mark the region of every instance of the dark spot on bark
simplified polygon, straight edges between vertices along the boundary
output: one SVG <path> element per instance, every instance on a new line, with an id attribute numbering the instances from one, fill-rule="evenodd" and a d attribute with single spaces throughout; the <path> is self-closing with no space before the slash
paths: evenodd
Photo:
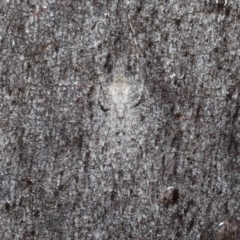
<path id="1" fill-rule="evenodd" d="M 222 70 L 222 66 L 220 65 L 218 65 L 218 70 Z"/>
<path id="2" fill-rule="evenodd" d="M 5 208 L 8 212 L 10 209 L 10 205 L 7 201 L 5 204 Z"/>
<path id="3" fill-rule="evenodd" d="M 228 154 L 235 156 L 236 154 L 236 157 L 239 153 L 238 146 L 238 141 L 236 139 L 234 132 L 232 131 L 229 138 L 228 150 Z"/>
<path id="4" fill-rule="evenodd" d="M 151 66 L 152 63 L 150 62 L 152 61 L 148 61 L 147 64 L 147 66 Z"/>
<path id="5" fill-rule="evenodd" d="M 34 213 L 35 218 L 36 217 L 39 217 L 40 215 L 40 211 L 38 210 L 37 209 Z"/>
<path id="6" fill-rule="evenodd" d="M 88 170 L 90 157 L 90 153 L 88 150 L 86 154 L 86 159 L 83 164 L 84 172 L 87 172 Z"/>
<path id="7" fill-rule="evenodd" d="M 226 17 L 230 17 L 229 16 L 231 12 L 231 9 L 230 8 L 226 8 L 225 13 Z"/>
<path id="8" fill-rule="evenodd" d="M 175 23 L 177 26 L 178 27 L 179 27 L 181 23 L 181 19 L 177 19 L 176 18 Z"/>
<path id="9" fill-rule="evenodd" d="M 106 63 L 105 61 L 104 67 L 107 71 L 107 73 L 110 73 L 111 72 L 113 67 L 112 64 L 112 58 L 111 53 L 108 53 L 106 59 Z"/>
<path id="10" fill-rule="evenodd" d="M 92 85 L 89 89 L 88 93 L 87 94 L 88 98 L 91 97 L 92 94 L 94 90 L 94 86 Z"/>
<path id="11" fill-rule="evenodd" d="M 111 193 L 111 201 L 113 201 L 117 195 L 117 191 L 115 190 L 114 189 Z"/>
<path id="12" fill-rule="evenodd" d="M 59 44 L 55 44 L 54 47 L 54 49 L 58 54 L 59 50 Z"/>
<path id="13" fill-rule="evenodd" d="M 59 191 L 58 190 L 53 192 L 54 196 L 58 197 L 57 196 L 59 195 Z"/>
<path id="14" fill-rule="evenodd" d="M 114 41 L 114 45 L 116 45 L 119 41 L 120 43 L 121 37 L 120 36 L 116 37 L 116 39 Z"/>
<path id="15" fill-rule="evenodd" d="M 13 202 L 12 207 L 12 208 L 16 208 L 16 202 Z M 22 201 L 22 198 L 21 199 Z"/>
<path id="16" fill-rule="evenodd" d="M 182 116 L 182 114 L 180 113 L 178 113 L 174 115 L 175 119 L 180 120 L 181 120 Z"/>
<path id="17" fill-rule="evenodd" d="M 201 104 L 199 104 L 196 110 L 195 120 L 196 122 L 199 118 L 201 109 Z"/>
<path id="18" fill-rule="evenodd" d="M 180 231 L 177 231 L 175 235 L 175 236 L 179 238 L 181 235 Z"/>
<path id="19" fill-rule="evenodd" d="M 82 99 L 83 98 L 79 97 L 76 99 L 76 103 L 80 103 Z"/>
<path id="20" fill-rule="evenodd" d="M 26 184 L 26 186 L 30 186 L 34 184 L 34 180 L 33 182 L 32 180 L 28 178 L 23 178 L 25 179 L 20 180 Z"/>
<path id="21" fill-rule="evenodd" d="M 179 198 L 179 193 L 178 189 L 174 189 L 172 195 L 172 199 L 173 203 L 176 203 Z"/>
<path id="22" fill-rule="evenodd" d="M 146 118 L 147 117 L 142 114 L 140 118 L 141 121 L 144 121 Z"/>
<path id="23" fill-rule="evenodd" d="M 151 48 L 153 45 L 153 43 L 150 39 L 148 42 L 148 48 Z"/>
<path id="24" fill-rule="evenodd" d="M 233 121 L 235 121 L 237 118 L 238 117 L 239 105 L 237 105 L 236 109 L 232 116 Z"/>
<path id="25" fill-rule="evenodd" d="M 18 31 L 20 32 L 24 31 L 25 27 L 24 24 L 20 24 L 18 27 Z"/>
<path id="26" fill-rule="evenodd" d="M 187 227 L 187 231 L 191 231 L 192 228 L 194 224 L 194 217 L 188 222 Z"/>
<path id="27" fill-rule="evenodd" d="M 35 234 L 35 230 L 33 230 L 29 232 L 30 234 L 30 235 L 34 236 Z"/>
<path id="28" fill-rule="evenodd" d="M 160 201 L 163 203 L 168 207 L 169 205 L 176 204 L 179 198 L 179 190 L 176 188 L 168 188 L 170 189 L 166 189 L 161 196 Z"/>
<path id="29" fill-rule="evenodd" d="M 131 188 L 130 190 L 130 195 L 134 194 L 133 193 L 133 190 Z"/>
<path id="30" fill-rule="evenodd" d="M 138 6 L 137 9 L 137 13 L 138 13 L 142 10 L 142 6 Z"/>
<path id="31" fill-rule="evenodd" d="M 224 3 L 219 3 L 218 2 L 217 7 L 218 12 L 223 11 L 224 7 Z"/>
<path id="32" fill-rule="evenodd" d="M 118 173 L 119 177 L 122 178 L 123 176 L 123 170 L 119 170 Z"/>

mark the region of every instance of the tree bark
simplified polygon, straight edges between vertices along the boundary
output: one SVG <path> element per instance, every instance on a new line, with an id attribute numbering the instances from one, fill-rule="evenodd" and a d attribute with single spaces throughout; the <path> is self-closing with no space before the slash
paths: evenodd
<path id="1" fill-rule="evenodd" d="M 87 0 L 76 1 L 54 0 L 40 2 L 32 0 L 3 0 L 0 4 L 0 164 L 1 173 L 0 180 L 0 239 L 182 239 L 240 239 L 239 225 L 240 217 L 240 156 L 239 152 L 240 130 L 239 101 L 240 38 L 239 25 L 240 13 L 238 1 L 158 0 L 117 1 Z"/>

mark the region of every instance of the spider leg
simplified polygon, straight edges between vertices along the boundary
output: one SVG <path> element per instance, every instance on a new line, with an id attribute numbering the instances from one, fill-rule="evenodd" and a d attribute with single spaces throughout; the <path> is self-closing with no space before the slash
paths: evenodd
<path id="1" fill-rule="evenodd" d="M 116 145 L 117 147 L 116 141 L 117 143 L 116 138 L 117 126 L 116 115 L 111 111 L 110 110 L 108 117 L 106 118 L 105 127 L 104 126 L 101 130 L 99 141 L 98 152 L 99 158 L 103 169 L 103 164 L 108 164 L 113 161 L 111 161 L 111 157 L 115 154 L 116 150 Z"/>
<path id="2" fill-rule="evenodd" d="M 130 103 L 130 108 L 133 108 L 138 106 L 141 102 L 143 94 L 144 88 L 144 78 L 142 76 L 140 77 L 139 76 L 139 63 L 137 63 L 136 72 L 135 76 L 134 77 L 134 83 L 140 85 L 138 88 L 137 93 L 135 92 L 134 91 L 131 97 L 133 99 Z M 140 81 L 139 82 L 139 78 L 142 80 Z"/>
<path id="3" fill-rule="evenodd" d="M 143 159 L 144 164 L 144 168 L 146 172 L 148 167 L 147 164 L 148 166 L 148 164 L 146 156 L 146 149 L 144 145 L 144 140 L 143 138 L 141 143 L 141 139 L 139 140 L 138 141 L 137 134 L 137 133 L 133 123 L 134 119 L 130 117 L 129 120 L 129 122 L 127 127 L 131 129 L 129 130 L 133 132 L 135 136 L 135 140 L 140 150 L 141 155 Z M 149 184 L 149 180 L 150 178 L 147 173 L 148 178 L 147 176 L 146 182 L 148 187 L 148 194 L 149 200 L 151 207 L 153 206 L 152 201 L 151 193 L 152 189 L 151 191 L 151 186 Z"/>
<path id="4" fill-rule="evenodd" d="M 100 92 L 98 102 L 102 111 L 106 112 L 110 110 L 111 108 L 108 103 L 108 100 L 105 93 L 103 86 L 101 81 L 99 81 L 100 88 Z"/>
<path id="5" fill-rule="evenodd" d="M 137 134 L 133 124 L 133 120 L 130 116 L 129 121 L 128 126 L 127 126 L 129 130 L 130 133 L 132 131 L 133 132 L 135 136 L 135 140 L 140 150 L 141 154 L 141 155 L 143 158 L 144 160 L 146 157 L 146 150 L 143 143 L 142 145 L 138 139 L 137 141 Z"/>
<path id="6" fill-rule="evenodd" d="M 104 150 L 105 144 L 107 140 L 110 128 L 108 125 L 106 128 L 103 128 L 100 134 L 99 142 L 98 145 L 98 149 L 97 156 L 99 160 L 100 168 L 102 172 L 103 176 L 104 174 Z M 102 208 L 103 210 L 105 205 L 104 200 L 104 194 L 102 197 Z M 102 178 L 101 180 L 101 184 L 103 191 L 104 189 L 104 178 Z"/>
<path id="7" fill-rule="evenodd" d="M 112 162 L 110 158 L 112 158 L 110 157 L 116 153 L 117 141 L 116 137 L 117 129 L 117 121 L 116 117 L 117 118 L 116 114 L 113 113 L 115 112 L 111 112 L 111 115 L 109 121 L 110 127 L 109 142 L 110 142 L 108 151 L 107 155 L 107 159 Z"/>
<path id="8" fill-rule="evenodd" d="M 138 107 L 140 104 L 142 100 L 142 95 L 143 97 L 142 93 L 143 91 L 143 87 L 140 91 L 141 91 L 135 99 L 135 100 L 131 102 L 130 106 L 131 108 Z"/>
<path id="9" fill-rule="evenodd" d="M 108 120 L 107 122 L 107 126 L 103 128 L 102 129 L 100 135 L 99 141 L 99 145 L 98 149 L 99 149 L 98 153 L 101 163 L 103 163 L 103 160 L 104 148 L 107 141 L 110 130 L 110 126 L 108 126 Z"/>

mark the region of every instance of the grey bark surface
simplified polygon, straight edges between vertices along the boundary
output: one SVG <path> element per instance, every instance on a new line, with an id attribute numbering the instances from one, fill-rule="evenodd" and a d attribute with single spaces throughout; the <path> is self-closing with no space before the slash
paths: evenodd
<path id="1" fill-rule="evenodd" d="M 238 1 L 158 0 L 119 1 L 85 0 L 74 1 L 60 0 L 37 1 L 31 0 L 1 0 L 0 5 L 0 198 L 0 239 L 189 239 L 240 239 L 239 227 L 240 215 L 240 156 L 239 152 L 240 128 L 239 99 L 240 39 L 240 5 Z"/>

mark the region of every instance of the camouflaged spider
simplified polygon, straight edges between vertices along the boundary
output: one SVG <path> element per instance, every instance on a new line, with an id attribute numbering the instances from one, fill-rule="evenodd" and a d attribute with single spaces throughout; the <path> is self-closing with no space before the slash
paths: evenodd
<path id="1" fill-rule="evenodd" d="M 117 62 L 115 68 L 113 72 L 113 78 L 112 82 L 108 85 L 103 86 L 104 82 L 102 78 L 100 78 L 100 89 L 99 104 L 101 109 L 108 114 L 106 124 L 107 124 L 106 137 L 102 142 L 102 146 L 104 146 L 108 136 L 111 135 L 111 142 L 117 142 L 117 136 L 121 141 L 123 135 L 129 135 L 130 132 L 134 132 L 133 126 L 133 122 L 136 122 L 135 117 L 131 112 L 131 110 L 140 104 L 143 93 L 144 83 L 143 79 L 139 84 L 139 68 L 137 65 L 136 71 L 136 75 L 133 77 L 126 78 L 124 71 L 124 67 L 123 60 L 120 58 Z"/>

